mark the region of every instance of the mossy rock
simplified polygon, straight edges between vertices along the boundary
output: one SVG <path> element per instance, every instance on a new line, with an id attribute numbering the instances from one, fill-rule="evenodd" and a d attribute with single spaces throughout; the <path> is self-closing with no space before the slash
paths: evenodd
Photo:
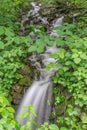
<path id="1" fill-rule="evenodd" d="M 57 116 L 60 116 L 64 114 L 66 110 L 66 103 L 64 102 L 55 107 L 55 112 Z"/>
<path id="2" fill-rule="evenodd" d="M 66 15 L 64 18 L 64 23 L 72 23 L 73 21 L 73 20 L 72 16 L 70 16 Z"/>
<path id="3" fill-rule="evenodd" d="M 20 69 L 19 72 L 21 75 L 33 75 L 31 74 L 35 71 L 34 70 L 31 66 L 27 65 L 24 65 L 23 68 Z"/>
<path id="4" fill-rule="evenodd" d="M 32 82 L 33 81 L 29 78 L 31 77 L 25 76 L 23 78 L 19 80 L 18 84 L 22 86 L 30 86 Z"/>

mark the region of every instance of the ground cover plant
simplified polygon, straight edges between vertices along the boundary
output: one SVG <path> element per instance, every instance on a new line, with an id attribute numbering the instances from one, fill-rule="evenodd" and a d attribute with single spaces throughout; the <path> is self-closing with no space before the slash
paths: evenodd
<path id="1" fill-rule="evenodd" d="M 45 123 L 41 125 L 41 127 L 37 129 L 40 130 L 87 130 L 87 30 L 86 25 L 87 27 L 85 16 L 86 18 L 86 14 L 83 16 L 79 18 L 80 22 L 76 24 L 67 24 L 67 23 L 62 26 L 55 28 L 55 29 L 58 33 L 59 37 L 51 37 L 41 30 L 35 35 L 39 35 L 35 42 L 29 35 L 25 36 L 20 36 L 17 31 L 19 30 L 18 26 L 21 24 L 17 22 L 16 21 L 19 12 L 21 12 L 21 7 L 24 9 L 28 4 L 28 0 L 25 1 L 21 0 L 16 0 L 12 1 L 8 0 L 7 1 L 3 0 L 4 1 L 0 1 L 0 19 L 1 17 L 0 26 L 0 130 L 13 130 L 14 128 L 17 130 L 22 130 L 26 129 L 27 130 L 31 129 L 31 125 L 32 121 L 29 120 L 25 126 L 21 126 L 16 120 L 14 116 L 15 112 L 10 103 L 9 96 L 10 89 L 14 83 L 18 81 L 23 76 L 19 74 L 17 70 L 22 67 L 25 63 L 25 59 L 27 59 L 27 54 L 28 56 L 31 52 L 35 52 L 40 53 L 44 52 L 46 44 L 47 45 L 52 46 L 55 41 L 58 48 L 60 48 L 59 52 L 52 55 L 50 56 L 53 58 L 57 60 L 57 62 L 55 65 L 51 63 L 46 67 L 47 72 L 48 71 L 54 67 L 59 67 L 59 69 L 57 73 L 52 77 L 52 79 L 56 87 L 54 89 L 54 103 L 53 103 L 55 107 L 58 106 L 66 100 L 65 96 L 62 94 L 58 93 L 58 89 L 57 87 L 58 85 L 67 90 L 70 95 L 69 97 L 69 101 L 66 105 L 65 113 L 61 116 L 58 116 L 57 117 L 55 111 L 53 116 L 56 116 L 55 120 L 49 123 Z M 80 6 L 81 1 L 73 1 L 72 2 L 68 1 L 68 5 L 69 3 L 73 3 L 77 7 L 78 4 Z M 32 107 L 30 108 L 29 106 L 29 112 L 33 113 L 36 116 L 34 112 Z M 81 7 L 84 7 L 86 5 L 86 1 L 84 0 Z M 24 118 L 29 115 L 25 113 L 22 118 Z M 86 12 L 86 8 L 85 7 L 85 12 Z M 35 26 L 32 27 L 35 29 Z"/>

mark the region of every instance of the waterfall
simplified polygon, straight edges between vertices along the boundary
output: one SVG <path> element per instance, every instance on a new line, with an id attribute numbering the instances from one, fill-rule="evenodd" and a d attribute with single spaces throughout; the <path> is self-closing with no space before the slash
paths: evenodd
<path id="1" fill-rule="evenodd" d="M 27 91 L 24 96 L 20 104 L 16 114 L 16 118 L 21 125 L 22 125 L 26 124 L 27 120 L 27 117 L 26 119 L 18 118 L 19 115 L 24 113 L 26 110 L 22 107 L 25 106 L 33 105 L 35 109 L 35 111 L 37 115 L 37 117 L 35 117 L 31 115 L 30 118 L 36 120 L 36 123 L 37 121 L 38 125 L 40 125 L 45 122 L 48 122 L 49 120 L 50 115 L 51 111 L 52 92 L 53 84 L 51 80 L 51 78 L 57 70 L 58 69 L 52 69 L 48 72 L 46 72 L 45 67 L 50 63 L 54 63 L 55 65 L 56 61 L 56 60 L 50 57 L 50 54 L 52 54 L 59 51 L 58 47 L 57 49 L 55 42 L 54 45 L 50 47 L 48 46 L 46 46 L 46 49 L 44 53 L 43 54 L 39 54 L 33 53 L 31 57 L 30 55 L 29 61 L 30 60 L 32 65 L 36 67 L 40 72 L 40 76 L 39 80 L 34 80 L 32 84 Z M 60 19 L 59 17 L 55 23 L 53 23 L 54 28 L 56 26 L 60 26 L 62 24 L 63 18 L 64 17 L 60 17 Z M 37 7 L 34 3 L 32 4 L 34 8 L 34 12 L 33 14 L 38 14 L 38 9 L 39 11 L 38 5 Z M 41 59 L 41 63 L 39 63 L 37 59 L 38 59 L 38 54 Z M 28 13 L 28 15 L 33 12 L 33 11 L 32 11 Z M 23 27 L 23 23 L 22 21 L 22 25 Z M 33 128 L 33 130 L 35 129 L 37 128 Z M 39 18 L 41 19 L 40 15 Z M 53 31 L 52 34 L 53 36 Z"/>
<path id="2" fill-rule="evenodd" d="M 39 125 L 45 122 L 48 122 L 49 120 L 51 110 L 51 106 L 52 92 L 53 84 L 50 77 L 53 75 L 56 70 L 52 69 L 48 72 L 45 71 L 45 68 L 41 68 L 41 67 L 40 63 L 37 62 L 36 60 L 36 56 L 31 56 L 30 59 L 32 63 L 32 61 L 34 62 L 35 60 L 35 66 L 37 66 L 37 63 L 39 64 L 38 70 L 39 69 L 41 73 L 40 74 L 40 79 L 38 80 L 34 80 L 32 85 L 29 88 L 25 94 L 20 104 L 16 114 L 16 117 L 18 121 L 21 125 L 24 125 L 27 121 L 27 119 L 17 118 L 18 115 L 22 114 L 26 111 L 23 107 L 23 106 L 27 106 L 32 105 L 35 107 L 35 111 L 37 115 L 37 117 L 35 118 L 31 116 L 31 118 L 36 120 Z M 54 46 L 50 47 L 46 47 L 46 52 L 45 50 L 44 54 L 40 54 L 39 57 L 41 56 L 42 60 L 42 62 L 44 65 L 45 66 L 51 62 L 55 63 L 57 61 L 52 58 L 50 58 L 50 54 L 54 53 L 58 51 L 58 49 L 55 44 Z M 34 63 L 33 64 L 34 66 Z"/>

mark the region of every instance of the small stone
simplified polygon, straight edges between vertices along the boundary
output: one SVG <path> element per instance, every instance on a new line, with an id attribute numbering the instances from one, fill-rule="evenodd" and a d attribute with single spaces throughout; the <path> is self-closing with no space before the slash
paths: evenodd
<path id="1" fill-rule="evenodd" d="M 16 84 L 16 85 L 13 86 L 13 89 L 16 91 L 14 92 L 21 93 L 22 91 L 22 87 Z"/>
<path id="2" fill-rule="evenodd" d="M 22 97 L 22 95 L 15 92 L 13 96 L 13 104 L 19 104 Z"/>
<path id="3" fill-rule="evenodd" d="M 31 77 L 25 76 L 23 78 L 19 80 L 18 84 L 22 86 L 30 86 L 32 82 L 30 78 Z"/>

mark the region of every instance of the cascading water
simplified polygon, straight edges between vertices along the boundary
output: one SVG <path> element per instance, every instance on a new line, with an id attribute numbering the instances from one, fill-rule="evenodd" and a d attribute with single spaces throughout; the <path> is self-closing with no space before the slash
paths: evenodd
<path id="1" fill-rule="evenodd" d="M 27 106 L 31 105 L 35 106 L 35 110 L 37 114 L 37 116 L 36 120 L 39 125 L 47 121 L 49 121 L 49 119 L 51 108 L 51 103 L 50 103 L 52 96 L 52 89 L 53 85 L 51 80 L 50 77 L 54 74 L 55 70 L 53 70 L 53 69 L 48 72 L 47 73 L 43 67 L 42 69 L 40 63 L 36 62 L 37 57 L 33 55 L 30 57 L 31 63 L 33 60 L 33 64 L 35 61 L 35 66 L 38 68 L 41 73 L 40 74 L 40 80 L 38 81 L 34 81 L 32 85 L 29 88 L 25 94 L 21 103 L 17 112 L 16 117 L 21 114 L 22 114 L 26 111 L 23 107 L 23 106 Z M 47 47 L 46 51 L 43 53 L 45 54 L 41 54 L 38 56 L 42 58 L 42 64 L 44 64 L 44 66 L 45 66 L 51 62 L 55 63 L 57 61 L 52 58 L 50 58 L 50 54 L 57 52 L 58 50 L 55 45 L 51 47 Z M 27 119 L 23 120 L 25 119 L 18 119 L 17 117 L 17 121 L 18 120 L 20 124 L 24 125 L 26 123 Z"/>
<path id="2" fill-rule="evenodd" d="M 45 50 L 44 54 L 40 54 L 38 55 L 35 53 L 33 53 L 31 57 L 28 59 L 32 62 L 30 63 L 35 66 L 40 72 L 40 79 L 38 80 L 34 80 L 32 85 L 29 88 L 25 94 L 20 104 L 16 114 L 16 117 L 19 123 L 22 125 L 26 124 L 27 120 L 27 117 L 26 119 L 18 118 L 19 115 L 24 113 L 26 111 L 23 107 L 23 106 L 27 106 L 32 105 L 35 107 L 35 111 L 37 115 L 37 117 L 35 117 L 31 115 L 30 118 L 36 120 L 36 121 L 38 124 L 39 125 L 45 122 L 48 122 L 49 120 L 50 115 L 51 111 L 51 106 L 52 92 L 53 84 L 51 80 L 51 78 L 57 70 L 58 69 L 52 69 L 48 72 L 45 71 L 46 64 L 47 66 L 50 62 L 55 64 L 56 62 L 57 61 L 52 58 L 50 58 L 50 54 L 57 52 L 58 52 L 59 49 L 57 48 L 55 44 L 51 47 L 46 46 L 46 50 Z M 57 26 L 58 24 L 58 26 L 62 24 L 63 17 L 62 17 L 58 19 L 57 20 L 54 24 L 53 22 L 53 26 Z M 38 12 L 38 8 L 37 11 L 36 8 L 35 4 L 33 4 L 33 5 L 35 9 L 34 11 L 36 10 L 36 13 Z M 41 58 L 41 63 L 39 63 L 37 59 L 39 58 L 37 57 Z M 33 130 L 35 129 L 37 128 L 33 128 Z"/>

